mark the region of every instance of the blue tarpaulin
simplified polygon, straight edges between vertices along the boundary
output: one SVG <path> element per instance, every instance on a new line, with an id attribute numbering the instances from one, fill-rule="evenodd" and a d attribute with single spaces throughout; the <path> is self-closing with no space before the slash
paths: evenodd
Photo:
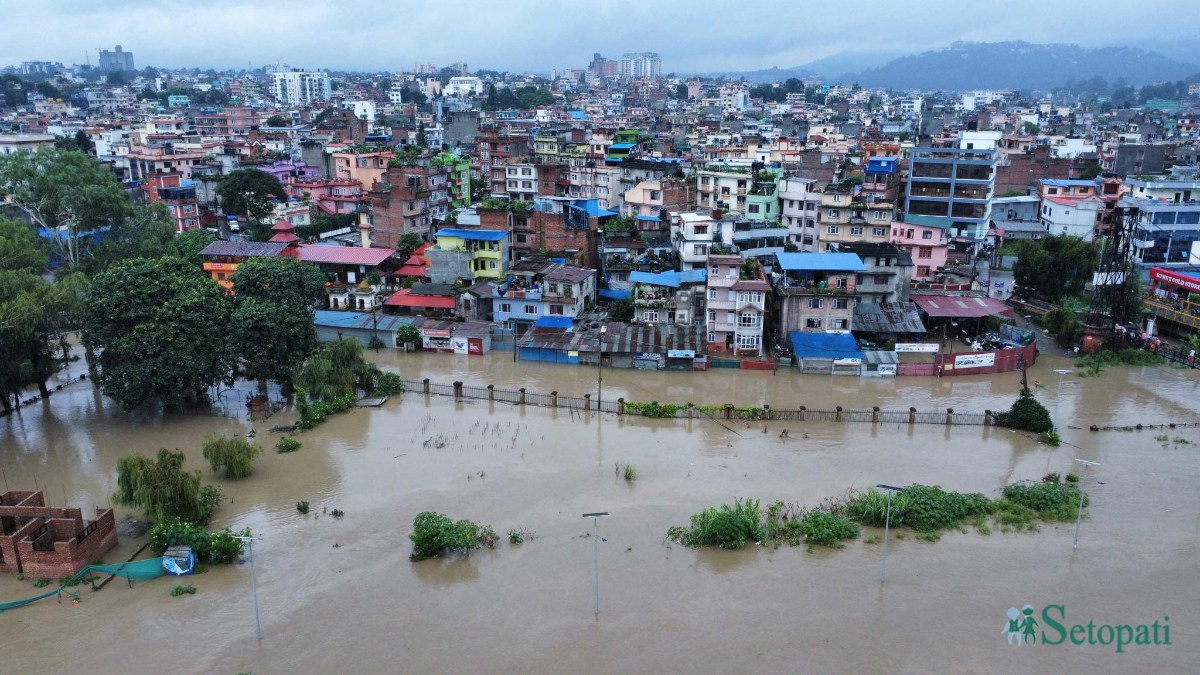
<path id="1" fill-rule="evenodd" d="M 567 329 L 571 327 L 573 323 L 572 317 L 564 316 L 554 316 L 546 315 L 538 318 L 533 325 L 534 328 L 556 328 Z"/>
<path id="2" fill-rule="evenodd" d="M 601 298 L 616 300 L 627 299 L 631 298 L 631 291 L 627 290 L 611 289 L 599 289 L 598 293 Z"/>
<path id="3" fill-rule="evenodd" d="M 795 358 L 840 359 L 862 359 L 862 354 L 858 349 L 857 340 L 850 333 L 825 333 L 791 332 L 789 335 Z"/>

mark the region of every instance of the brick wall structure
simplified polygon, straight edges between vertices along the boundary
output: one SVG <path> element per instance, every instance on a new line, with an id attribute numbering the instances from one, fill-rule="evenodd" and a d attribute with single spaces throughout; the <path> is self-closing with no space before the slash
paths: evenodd
<path id="1" fill-rule="evenodd" d="M 72 576 L 116 546 L 117 538 L 114 512 L 110 509 L 96 509 L 94 520 L 85 520 L 79 508 L 46 506 L 43 492 L 9 491 L 0 496 L 0 572 L 23 573 L 27 576 L 55 579 L 65 576 Z"/>

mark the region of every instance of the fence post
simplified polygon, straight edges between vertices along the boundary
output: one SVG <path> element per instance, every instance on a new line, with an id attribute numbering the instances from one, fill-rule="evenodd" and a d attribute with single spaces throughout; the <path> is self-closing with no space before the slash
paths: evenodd
<path id="1" fill-rule="evenodd" d="M 880 420 L 880 410 L 879 406 L 873 406 L 872 413 L 872 424 L 878 424 Z"/>
<path id="2" fill-rule="evenodd" d="M 686 408 L 687 413 L 687 417 L 689 420 L 693 418 L 694 410 L 692 402 L 688 402 Z"/>
<path id="3" fill-rule="evenodd" d="M 731 404 L 725 404 L 724 409 L 724 419 L 728 420 L 732 419 L 732 415 L 735 407 Z"/>
<path id="4" fill-rule="evenodd" d="M 916 421 L 916 413 L 917 411 L 915 407 L 909 407 L 909 424 L 914 424 Z"/>
<path id="5" fill-rule="evenodd" d="M 591 400 L 590 393 L 584 393 L 584 410 L 590 410 L 590 402 Z"/>
<path id="6" fill-rule="evenodd" d="M 799 413 L 798 417 L 799 421 L 805 421 L 806 417 L 806 406 L 801 405 L 799 408 Z"/>
<path id="7" fill-rule="evenodd" d="M 763 404 L 763 409 L 764 419 L 769 420 L 771 419 L 771 410 L 769 404 Z"/>
<path id="8" fill-rule="evenodd" d="M 624 408 L 625 402 L 623 397 L 617 399 L 618 404 L 617 409 L 617 415 L 624 415 Z"/>
<path id="9" fill-rule="evenodd" d="M 947 408 L 945 425 L 950 426 L 953 422 L 953 418 L 954 410 L 951 408 Z"/>
<path id="10" fill-rule="evenodd" d="M 496 385 L 492 384 L 487 385 L 488 393 L 488 401 L 494 401 L 494 396 L 495 386 Z"/>
<path id="11" fill-rule="evenodd" d="M 991 426 L 993 422 L 993 412 L 990 410 L 985 410 L 984 417 L 984 426 Z"/>
<path id="12" fill-rule="evenodd" d="M 526 388 L 523 387 L 518 390 L 519 392 L 519 405 L 524 406 L 526 401 Z"/>
<path id="13" fill-rule="evenodd" d="M 557 408 L 558 398 L 558 393 L 556 389 L 550 393 L 551 399 L 551 408 Z"/>
<path id="14" fill-rule="evenodd" d="M 453 384 L 453 391 L 455 399 L 463 399 L 463 381 L 454 381 Z"/>
<path id="15" fill-rule="evenodd" d="M 423 384 L 423 392 L 426 396 L 430 394 L 430 378 L 425 378 L 422 380 Z"/>

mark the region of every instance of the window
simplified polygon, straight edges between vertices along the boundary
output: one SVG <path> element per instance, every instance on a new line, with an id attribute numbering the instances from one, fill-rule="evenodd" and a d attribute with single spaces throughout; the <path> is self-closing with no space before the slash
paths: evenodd
<path id="1" fill-rule="evenodd" d="M 863 232 L 863 227 L 852 227 L 850 232 L 852 236 L 861 236 Z"/>
<path id="2" fill-rule="evenodd" d="M 924 277 L 930 275 L 930 266 L 917 266 L 917 276 Z"/>
<path id="3" fill-rule="evenodd" d="M 918 254 L 918 259 L 927 259 L 932 257 L 932 248 L 923 246 L 919 247 Z"/>
<path id="4" fill-rule="evenodd" d="M 873 236 L 877 237 L 881 237 L 886 236 L 886 228 L 879 227 L 875 227 L 873 230 Z"/>
<path id="5" fill-rule="evenodd" d="M 512 309 L 511 303 L 500 303 L 499 310 L 503 313 L 511 313 Z"/>
<path id="6" fill-rule="evenodd" d="M 758 314 L 754 313 L 740 313 L 738 316 L 738 326 L 742 328 L 751 328 L 758 327 L 760 323 Z"/>
<path id="7" fill-rule="evenodd" d="M 708 235 L 708 225 L 694 225 L 693 228 L 694 235 Z"/>
<path id="8" fill-rule="evenodd" d="M 715 332 L 709 332 L 708 335 L 708 342 L 712 343 L 716 341 L 716 336 Z"/>
<path id="9" fill-rule="evenodd" d="M 761 336 L 754 334 L 741 334 L 737 336 L 737 347 L 740 349 L 759 349 L 761 342 Z"/>
<path id="10" fill-rule="evenodd" d="M 839 234 L 840 230 L 839 226 L 833 225 L 829 225 L 831 226 L 827 226 L 826 233 L 833 235 Z"/>
<path id="11" fill-rule="evenodd" d="M 648 322 L 657 322 L 659 319 L 659 312 L 656 310 L 644 310 L 643 315 L 643 321 Z"/>
<path id="12" fill-rule="evenodd" d="M 719 274 L 719 267 L 714 265 L 715 266 L 711 266 L 710 272 L 710 276 L 715 276 Z"/>
<path id="13" fill-rule="evenodd" d="M 888 275 L 874 275 L 874 283 L 878 285 L 884 285 L 888 283 Z"/>
<path id="14" fill-rule="evenodd" d="M 806 319 L 806 328 L 821 328 L 822 324 L 822 320 L 820 319 L 808 318 L 810 319 Z"/>
<path id="15" fill-rule="evenodd" d="M 758 204 L 752 204 L 748 206 L 749 213 L 756 214 L 760 213 L 760 208 Z"/>
<path id="16" fill-rule="evenodd" d="M 705 255 L 707 252 L 707 244 L 697 244 L 693 246 L 693 254 L 698 255 Z"/>
<path id="17" fill-rule="evenodd" d="M 742 303 L 762 303 L 762 297 L 761 293 L 755 292 L 742 292 L 738 294 L 737 302 Z"/>
<path id="18" fill-rule="evenodd" d="M 847 309 L 849 305 L 849 300 L 844 298 L 833 299 L 833 309 Z"/>
<path id="19" fill-rule="evenodd" d="M 848 321 L 844 319 L 836 319 L 832 321 L 832 329 L 849 329 Z"/>
<path id="20" fill-rule="evenodd" d="M 827 217 L 831 218 L 835 218 L 835 219 L 840 217 L 840 211 L 837 209 L 828 209 L 826 212 Z"/>
<path id="21" fill-rule="evenodd" d="M 537 309 L 535 305 L 526 304 L 524 307 L 524 313 L 529 314 L 536 314 Z"/>
<path id="22" fill-rule="evenodd" d="M 1052 187 L 1048 188 L 1048 194 L 1052 195 L 1056 195 L 1058 193 L 1058 189 L 1055 187 Z"/>
<path id="23" fill-rule="evenodd" d="M 922 232 L 922 239 L 929 240 L 931 240 L 933 235 L 932 231 L 927 230 Z"/>
<path id="24" fill-rule="evenodd" d="M 557 294 L 558 288 L 558 284 L 550 283 L 547 289 L 550 294 Z"/>
<path id="25" fill-rule="evenodd" d="M 810 298 L 808 304 L 809 308 L 814 309 L 819 309 L 823 307 L 823 299 L 819 298 Z"/>
<path id="26" fill-rule="evenodd" d="M 522 244 L 526 243 L 527 239 L 526 240 L 527 235 L 523 234 L 517 234 L 516 237 L 516 243 Z"/>
<path id="27" fill-rule="evenodd" d="M 708 321 L 713 322 L 717 321 L 716 320 L 716 312 L 713 310 L 709 310 L 708 313 Z"/>
<path id="28" fill-rule="evenodd" d="M 526 189 L 530 189 L 533 187 L 531 181 L 522 181 L 522 187 Z"/>
<path id="29" fill-rule="evenodd" d="M 553 304 L 549 306 L 549 315 L 563 315 L 563 305 Z"/>
<path id="30" fill-rule="evenodd" d="M 717 289 L 710 289 L 708 296 L 709 300 L 718 300 L 718 293 Z"/>

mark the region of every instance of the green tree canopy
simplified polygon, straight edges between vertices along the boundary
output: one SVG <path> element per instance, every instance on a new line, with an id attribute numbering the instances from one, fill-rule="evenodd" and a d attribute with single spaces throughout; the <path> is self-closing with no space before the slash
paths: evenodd
<path id="1" fill-rule="evenodd" d="M 7 198 L 41 227 L 58 235 L 50 239 L 53 250 L 73 268 L 78 268 L 81 258 L 89 254 L 92 247 L 92 238 L 84 235 L 117 225 L 129 215 L 130 207 L 125 194 L 113 173 L 93 158 L 80 152 L 42 146 L 33 152 L 22 152 L 0 156 L 0 198 Z"/>
<path id="2" fill-rule="evenodd" d="M 231 378 L 225 335 L 232 311 L 231 300 L 219 286 L 194 265 L 172 256 L 155 259 L 138 258 L 121 262 L 96 276 L 83 308 L 82 339 L 96 366 L 96 381 L 104 393 L 119 402 L 126 411 L 153 400 L 170 407 L 201 399 L 208 387 Z"/>
<path id="3" fill-rule="evenodd" d="M 173 254 L 178 257 L 198 267 L 202 266 L 203 260 L 199 255 L 202 250 L 217 239 L 217 235 L 207 230 L 200 229 L 183 232 L 174 238 L 172 242 Z"/>
<path id="4" fill-rule="evenodd" d="M 225 176 L 217 185 L 216 191 L 221 207 L 226 214 L 235 214 L 247 217 L 255 231 L 251 233 L 252 238 L 265 239 L 262 235 L 270 230 L 264 226 L 264 221 L 273 211 L 273 206 L 269 200 L 273 197 L 280 200 L 287 200 L 287 194 L 281 182 L 271 174 L 255 169 L 238 169 Z"/>
<path id="5" fill-rule="evenodd" d="M 78 269 L 91 277 L 120 261 L 133 258 L 155 258 L 174 253 L 175 229 L 165 205 L 158 202 L 153 204 L 138 203 L 131 206 L 125 217 L 115 222 L 108 231 L 98 238 L 79 262 Z"/>
<path id="6" fill-rule="evenodd" d="M 1050 235 L 1042 239 L 1021 241 L 1018 250 L 1018 259 L 1013 268 L 1014 281 L 1017 286 L 1027 289 L 1046 299 L 1057 302 L 1061 297 L 1080 294 L 1086 283 L 1090 282 L 1097 263 L 1096 249 L 1091 244 L 1071 235 Z"/>
<path id="7" fill-rule="evenodd" d="M 277 114 L 267 118 L 266 125 L 270 127 L 281 127 L 290 126 L 291 122 L 286 118 Z"/>
<path id="8" fill-rule="evenodd" d="M 315 266 L 290 258 L 251 258 L 239 266 L 234 275 L 235 306 L 230 327 L 230 351 L 238 360 L 240 374 L 249 379 L 289 382 L 292 374 L 314 350 L 316 343 L 313 306 L 324 294 L 324 276 Z"/>

